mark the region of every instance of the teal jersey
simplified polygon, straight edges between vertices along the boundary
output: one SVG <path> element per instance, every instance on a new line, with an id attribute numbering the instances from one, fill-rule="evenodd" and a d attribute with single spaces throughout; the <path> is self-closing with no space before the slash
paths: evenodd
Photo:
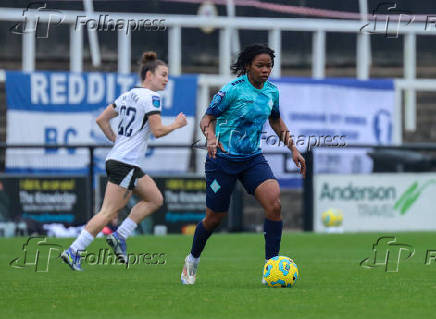
<path id="1" fill-rule="evenodd" d="M 217 117 L 216 130 L 217 139 L 221 142 L 226 152 L 225 154 L 218 149 L 218 156 L 243 160 L 261 153 L 260 142 L 265 122 L 269 117 L 276 118 L 280 118 L 279 103 L 279 93 L 277 87 L 268 81 L 265 82 L 262 89 L 255 88 L 249 81 L 245 74 L 227 84 L 215 95 L 206 112 L 206 114 Z"/>

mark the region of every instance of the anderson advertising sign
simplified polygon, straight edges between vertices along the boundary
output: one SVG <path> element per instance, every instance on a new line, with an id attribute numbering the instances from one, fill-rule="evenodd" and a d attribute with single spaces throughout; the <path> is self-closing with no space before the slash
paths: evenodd
<path id="1" fill-rule="evenodd" d="M 380 173 L 368 175 L 341 175 L 321 174 L 314 176 L 314 230 L 318 232 L 328 231 L 322 220 L 322 213 L 331 210 L 341 211 L 343 217 L 342 227 L 345 232 L 371 231 L 399 231 L 436 230 L 436 209 L 434 203 L 434 199 L 436 192 L 436 174 L 432 173 Z"/>

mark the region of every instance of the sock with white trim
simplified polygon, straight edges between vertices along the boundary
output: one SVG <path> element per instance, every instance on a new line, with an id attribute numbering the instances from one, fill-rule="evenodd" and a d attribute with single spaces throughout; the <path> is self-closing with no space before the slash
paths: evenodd
<path id="1" fill-rule="evenodd" d="M 72 243 L 70 247 L 75 254 L 79 251 L 83 251 L 91 244 L 94 239 L 94 237 L 85 229 L 83 229 L 80 234 L 74 242 Z"/>
<path id="2" fill-rule="evenodd" d="M 125 240 L 130 236 L 137 226 L 137 225 L 133 220 L 128 217 L 127 217 L 118 228 L 117 231 L 118 235 Z"/>

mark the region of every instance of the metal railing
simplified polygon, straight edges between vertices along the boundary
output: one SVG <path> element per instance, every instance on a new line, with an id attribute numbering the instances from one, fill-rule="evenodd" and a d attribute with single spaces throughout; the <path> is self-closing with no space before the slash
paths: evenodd
<path id="1" fill-rule="evenodd" d="M 168 39 L 170 72 L 175 76 L 181 73 L 181 28 L 215 27 L 220 30 L 219 44 L 220 50 L 220 75 L 230 75 L 229 67 L 231 60 L 231 30 L 260 30 L 269 31 L 268 37 L 270 46 L 274 49 L 279 57 L 281 52 L 281 32 L 285 31 L 308 32 L 313 32 L 312 65 L 312 74 L 314 78 L 325 78 L 326 32 L 341 32 L 357 34 L 357 79 L 368 79 L 370 62 L 369 55 L 369 39 L 370 33 L 377 33 L 377 31 L 360 31 L 364 26 L 361 20 L 317 19 L 295 18 L 273 18 L 225 17 L 204 17 L 184 15 L 155 15 L 132 13 L 96 12 L 73 11 L 65 10 L 60 12 L 62 20 L 60 23 L 70 25 L 70 54 L 71 58 L 70 70 L 77 72 L 82 71 L 83 52 L 82 51 L 83 31 L 80 24 L 76 26 L 78 17 L 84 17 L 98 21 L 99 17 L 103 16 L 126 23 L 130 20 L 159 19 L 164 20 L 169 30 Z M 35 40 L 36 24 L 53 22 L 53 12 L 30 10 L 25 16 L 22 9 L 0 8 L 0 21 L 6 21 L 25 22 L 23 40 L 23 70 L 28 71 L 34 70 L 35 54 Z M 436 27 L 433 31 L 426 22 L 421 21 L 403 25 L 399 25 L 395 32 L 405 35 L 404 51 L 405 55 L 405 78 L 413 78 L 416 73 L 416 35 L 436 35 Z M 124 29 L 118 32 L 118 61 L 120 73 L 130 73 L 130 43 L 131 33 Z M 278 59 L 272 77 L 280 77 L 280 59 Z"/>
<path id="2" fill-rule="evenodd" d="M 231 77 L 229 67 L 232 58 L 231 41 L 231 32 L 239 30 L 259 30 L 268 31 L 268 40 L 270 47 L 276 51 L 275 67 L 272 72 L 272 78 L 279 78 L 281 74 L 281 36 L 283 31 L 312 32 L 313 36 L 312 49 L 312 77 L 316 79 L 325 79 L 326 59 L 326 32 L 333 32 L 356 33 L 357 46 L 356 59 L 357 79 L 368 80 L 371 61 L 370 54 L 370 35 L 383 33 L 387 30 L 366 30 L 362 33 L 366 20 L 311 19 L 297 18 L 273 18 L 223 17 L 208 17 L 172 15 L 155 15 L 136 13 L 97 12 L 64 10 L 58 13 L 57 19 L 62 18 L 54 24 L 70 24 L 70 72 L 81 72 L 83 68 L 83 28 L 76 24 L 78 17 L 84 17 L 98 21 L 100 16 L 106 16 L 110 19 L 118 20 L 127 25 L 127 21 L 150 19 L 163 19 L 168 30 L 168 54 L 169 70 L 172 75 L 181 75 L 182 39 L 182 28 L 214 27 L 219 29 L 219 75 L 214 76 L 218 79 Z M 416 90 L 431 85 L 432 90 L 436 90 L 436 81 L 416 79 L 417 35 L 436 35 L 436 28 L 424 21 L 402 24 L 400 14 L 398 24 L 395 31 L 397 35 L 404 35 L 404 81 L 400 86 L 400 91 L 405 90 L 405 129 L 412 131 L 416 130 Z M 27 71 L 35 71 L 35 44 L 36 26 L 40 23 L 53 23 L 54 17 L 52 11 L 27 10 L 10 8 L 0 8 L 0 21 L 10 21 L 23 23 L 22 49 L 22 70 Z M 118 73 L 131 73 L 131 33 L 123 29 L 118 32 Z M 4 79 L 4 74 L 0 71 L 0 81 Z"/>

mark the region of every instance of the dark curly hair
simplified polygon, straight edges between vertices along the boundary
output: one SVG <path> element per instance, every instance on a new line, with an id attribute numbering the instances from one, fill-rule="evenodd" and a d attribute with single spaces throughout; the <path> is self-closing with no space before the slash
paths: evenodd
<path id="1" fill-rule="evenodd" d="M 231 67 L 232 73 L 238 76 L 240 76 L 246 73 L 246 67 L 251 64 L 255 57 L 260 54 L 266 54 L 270 55 L 272 62 L 272 66 L 274 66 L 274 60 L 275 56 L 274 51 L 267 46 L 262 44 L 254 44 L 244 48 L 239 54 L 237 60 Z"/>

